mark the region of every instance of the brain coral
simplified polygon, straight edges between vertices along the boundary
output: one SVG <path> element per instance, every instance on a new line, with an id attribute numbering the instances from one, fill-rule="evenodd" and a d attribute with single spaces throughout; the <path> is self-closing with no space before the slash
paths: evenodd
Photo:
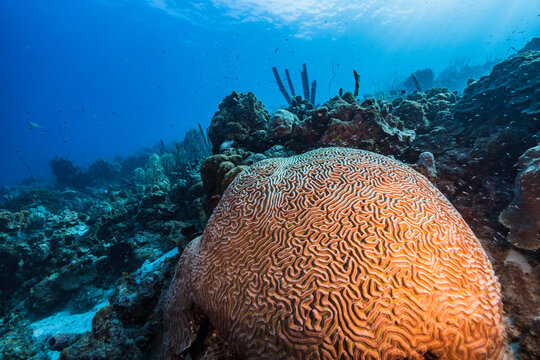
<path id="1" fill-rule="evenodd" d="M 191 344 L 197 332 L 197 315 L 203 313 L 242 358 L 258 359 L 504 359 L 507 355 L 499 284 L 480 244 L 462 218 L 442 194 L 421 175 L 398 161 L 366 151 L 340 148 L 325 148 L 294 157 L 263 160 L 253 165 L 235 179 L 216 208 L 201 238 L 192 242 L 181 257 L 165 309 L 165 358 L 173 359 Z"/>

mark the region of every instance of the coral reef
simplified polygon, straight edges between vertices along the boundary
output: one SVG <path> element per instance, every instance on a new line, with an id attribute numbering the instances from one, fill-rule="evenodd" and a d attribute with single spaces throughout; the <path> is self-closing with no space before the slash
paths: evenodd
<path id="1" fill-rule="evenodd" d="M 427 68 L 427 69 L 418 70 L 413 73 L 408 77 L 405 80 L 402 85 L 403 88 L 409 91 L 417 90 L 420 91 L 423 89 L 428 89 L 433 87 L 435 74 L 432 69 Z"/>
<path id="2" fill-rule="evenodd" d="M 292 133 L 293 129 L 299 121 L 298 117 L 294 114 L 284 109 L 278 109 L 272 116 L 270 120 L 269 128 L 269 132 L 270 136 L 278 140 L 284 138 L 290 137 Z"/>
<path id="3" fill-rule="evenodd" d="M 254 151 L 264 148 L 267 140 L 267 129 L 270 116 L 264 108 L 264 105 L 257 99 L 253 93 L 244 94 L 235 91 L 224 99 L 219 105 L 219 109 L 212 118 L 208 132 L 208 134 L 213 146 L 212 151 L 217 153 L 224 142 L 233 140 L 236 144 L 245 146 L 247 150 Z"/>
<path id="4" fill-rule="evenodd" d="M 162 314 L 161 310 L 166 297 L 167 291 L 177 257 L 164 258 L 159 267 L 135 276 L 125 274 L 118 282 L 115 290 L 109 298 L 110 304 L 102 308 L 94 315 L 91 332 L 84 334 L 74 344 L 62 351 L 60 360 L 93 359 L 141 359 L 158 358 L 153 347 L 154 343 L 160 336 L 161 318 Z"/>
<path id="5" fill-rule="evenodd" d="M 517 52 L 520 53 L 520 54 L 529 51 L 540 51 L 540 38 L 538 37 L 534 37 L 521 49 Z"/>
<path id="6" fill-rule="evenodd" d="M 122 182 L 116 183 L 113 177 L 101 177 L 85 188 L 85 193 L 76 190 L 44 189 L 29 190 L 25 187 L 4 196 L 4 201 L 0 205 L 0 246 L 2 287 L 0 294 L 1 324 L 12 324 L 8 326 L 0 326 L 0 334 L 7 332 L 7 339 L 17 335 L 17 329 L 24 328 L 30 318 L 44 317 L 62 309 L 85 312 L 99 300 L 99 295 L 114 283 L 122 273 L 133 271 L 145 261 L 156 259 L 168 249 L 184 245 L 201 231 L 206 221 L 206 215 L 204 211 L 202 181 L 197 169 L 202 154 L 209 154 L 207 149 L 185 154 L 184 162 L 177 162 L 176 152 L 148 156 L 140 177 L 126 175 Z M 105 163 L 97 162 L 85 174 L 100 172 L 107 173 Z M 174 150 L 195 148 L 194 140 L 187 139 Z M 44 349 L 47 339 L 32 340 L 30 336 L 26 348 L 33 349 L 37 341 L 41 341 Z M 12 349 L 10 344 L 0 343 L 0 348 Z M 142 161 L 138 158 L 134 165 Z"/>
<path id="7" fill-rule="evenodd" d="M 404 126 L 410 129 L 414 129 L 416 133 L 425 133 L 429 128 L 429 123 L 425 115 L 423 106 L 419 103 L 414 101 L 404 100 L 392 111 L 393 115 L 397 116 L 404 121 Z"/>
<path id="8" fill-rule="evenodd" d="M 535 250 L 540 248 L 540 145 L 538 145 L 528 150 L 519 158 L 518 165 L 519 172 L 516 178 L 515 191 L 515 195 L 513 200 L 501 214 L 499 218 L 502 224 L 510 229 L 508 239 L 513 245 L 523 249 Z"/>
<path id="9" fill-rule="evenodd" d="M 89 183 L 87 175 L 82 169 L 74 165 L 70 160 L 62 158 L 56 157 L 51 159 L 49 163 L 50 167 L 56 178 L 57 185 L 61 188 L 84 189 Z"/>
<path id="10" fill-rule="evenodd" d="M 510 122 L 515 121 L 519 127 L 533 133 L 539 132 L 540 122 L 534 119 L 540 111 L 540 105 L 538 101 L 538 96 L 535 92 L 540 81 L 540 51 L 531 51 L 514 56 L 495 66 L 489 76 L 485 76 L 476 81 L 472 81 L 465 90 L 462 98 L 455 106 L 453 110 L 456 119 L 466 124 L 468 128 L 476 134 L 486 133 L 486 128 L 503 125 L 507 126 Z"/>
<path id="11" fill-rule="evenodd" d="M 162 351 L 161 326 L 163 306 L 176 261 L 168 250 L 200 247 L 202 240 L 193 240 L 203 233 L 208 215 L 222 213 L 223 205 L 242 179 L 270 164 L 287 164 L 296 160 L 289 157 L 321 147 L 338 145 L 369 150 L 394 157 L 426 176 L 449 200 L 473 230 L 485 250 L 502 287 L 504 319 L 513 355 L 519 360 L 540 358 L 539 314 L 540 302 L 540 261 L 538 257 L 538 145 L 540 137 L 540 100 L 538 93 L 540 54 L 533 43 L 493 68 L 494 61 L 476 67 L 456 62 L 448 72 L 439 74 L 433 84 L 457 84 L 477 74 L 488 74 L 476 80 L 471 79 L 462 96 L 445 88 L 431 88 L 414 73 L 423 91 L 378 93 L 375 99 L 358 100 L 353 92 L 343 92 L 316 108 L 307 100 L 293 94 L 290 106 L 269 115 L 253 94 L 233 93 L 225 98 L 212 121 L 208 139 L 202 126 L 188 131 L 183 141 L 165 145 L 163 141 L 128 157 L 97 161 L 86 169 L 58 157 L 51 162 L 57 176 L 56 188 L 50 188 L 35 179 L 0 188 L 0 359 L 48 359 L 47 340 L 63 334 L 77 334 L 77 339 L 60 353 L 64 359 L 142 358 L 159 359 Z M 180 358 L 238 359 L 238 340 L 228 343 L 229 334 L 205 320 L 203 309 L 195 307 L 193 326 L 200 326 L 193 343 Z M 284 211 L 286 202 L 274 201 L 284 194 L 304 189 L 301 180 L 290 186 L 283 186 L 271 202 L 256 202 L 256 211 Z M 271 213 L 263 213 L 260 228 L 253 228 L 253 237 L 273 230 L 277 237 L 295 231 L 293 227 L 270 227 Z M 323 331 L 327 313 L 310 311 L 306 327 L 283 327 L 283 329 Z M 249 189 L 250 201 L 256 201 L 262 193 L 252 190 L 286 172 L 283 165 Z M 314 211 L 324 192 L 319 192 L 301 204 Z M 333 259 L 324 269 L 330 272 L 345 264 Z M 272 329 L 263 322 L 264 332 L 249 333 L 248 342 Z M 296 269 L 293 263 L 280 276 L 286 279 Z M 380 227 L 371 232 L 386 235 L 393 228 Z M 342 177 L 329 177 L 327 186 L 336 186 Z M 255 307 L 263 297 L 254 297 L 244 303 Z M 372 281 L 368 293 L 385 290 Z M 320 239 L 297 231 L 297 239 Z M 261 324 L 247 310 L 248 324 Z M 296 258 L 283 252 L 277 258 L 286 261 Z M 331 248 L 323 261 L 344 248 Z M 242 290 L 253 292 L 255 288 L 244 281 Z M 257 265 L 265 266 L 272 257 L 265 256 Z M 424 359 L 435 359 L 436 353 L 424 352 Z M 311 223 L 295 216 L 297 226 Z M 264 243 L 270 250 L 275 244 L 270 237 Z M 242 246 L 235 248 L 234 256 L 242 256 Z M 265 315 L 271 315 L 275 306 L 265 307 Z M 306 269 L 318 269 L 320 262 L 313 262 Z M 369 260 L 372 253 L 364 251 L 362 261 Z M 349 351 L 339 345 L 328 351 Z M 230 306 L 225 302 L 218 304 L 220 311 Z M 329 225 L 324 234 L 337 230 Z M 232 320 L 225 328 L 236 328 Z M 332 278 L 332 283 L 339 285 L 339 278 Z M 230 206 L 228 217 L 235 213 Z M 322 164 L 314 173 L 326 168 Z M 220 241 L 216 249 L 227 244 Z M 239 275 L 243 280 L 248 272 Z M 342 221 L 339 226 L 350 226 Z"/>
<path id="12" fill-rule="evenodd" d="M 498 215 L 511 201 L 514 181 L 517 175 L 515 164 L 518 158 L 528 149 L 536 145 L 540 134 L 540 122 L 539 103 L 534 84 L 539 82 L 538 74 L 540 70 L 540 52 L 529 52 L 508 59 L 494 67 L 492 73 L 469 85 L 462 98 L 457 99 L 455 94 L 439 89 L 434 89 L 408 97 L 408 100 L 414 101 L 422 105 L 430 126 L 427 132 L 416 137 L 403 159 L 411 163 L 416 162 L 420 153 L 427 151 L 433 154 L 437 163 L 438 179 L 434 182 L 464 216 L 475 231 L 485 231 L 490 228 L 488 238 L 499 237 L 498 233 L 504 233 L 505 229 L 498 225 Z M 474 209 L 470 205 L 475 204 Z"/>
<path id="13" fill-rule="evenodd" d="M 242 358 L 260 357 L 305 359 L 316 355 L 326 359 L 370 357 L 374 359 L 431 357 L 449 359 L 503 359 L 507 352 L 499 285 L 481 245 L 453 207 L 426 178 L 399 162 L 370 152 L 339 148 L 327 148 L 284 159 L 263 160 L 242 173 L 230 187 L 215 210 L 202 237 L 192 242 L 182 255 L 165 309 L 165 358 L 172 359 L 191 345 L 197 336 L 197 311 L 202 311 Z"/>
<path id="14" fill-rule="evenodd" d="M 324 122 L 328 123 L 322 135 L 318 140 L 317 146 L 336 146 L 357 148 L 376 152 L 386 155 L 400 155 L 415 137 L 415 132 L 405 128 L 401 120 L 388 113 L 386 109 L 381 109 L 374 99 L 367 99 L 361 105 L 355 102 L 349 103 L 339 98 L 335 98 L 324 105 L 328 107 L 328 116 L 325 120 L 324 112 L 320 114 L 317 109 L 312 114 L 311 119 L 307 118 L 303 124 L 311 123 L 313 128 L 319 127 L 324 128 Z M 307 136 L 306 143 L 310 140 Z M 304 129 L 301 123 L 300 128 Z"/>

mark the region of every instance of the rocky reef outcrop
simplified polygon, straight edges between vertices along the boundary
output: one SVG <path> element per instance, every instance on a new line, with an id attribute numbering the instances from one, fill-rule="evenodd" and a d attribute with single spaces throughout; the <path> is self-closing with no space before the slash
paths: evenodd
<path id="1" fill-rule="evenodd" d="M 509 229 L 508 241 L 517 247 L 529 250 L 536 250 L 540 248 L 540 145 L 538 145 L 526 151 L 518 160 L 518 174 L 515 182 L 514 197 L 511 203 L 504 209 L 499 218 L 500 222 Z"/>
<path id="2" fill-rule="evenodd" d="M 219 109 L 212 118 L 208 131 L 208 135 L 212 143 L 212 152 L 216 153 L 233 145 L 245 147 L 248 150 L 257 151 L 265 147 L 268 135 L 267 133 L 268 123 L 270 116 L 265 109 L 263 104 L 257 99 L 253 93 L 239 93 L 235 91 L 227 97 L 219 104 Z"/>

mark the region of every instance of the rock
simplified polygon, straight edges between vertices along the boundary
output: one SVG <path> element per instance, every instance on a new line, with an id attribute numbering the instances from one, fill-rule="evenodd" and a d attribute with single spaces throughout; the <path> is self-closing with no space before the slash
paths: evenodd
<path id="1" fill-rule="evenodd" d="M 399 155 L 403 153 L 408 146 L 410 146 L 415 137 L 415 133 L 413 130 L 405 129 L 402 121 L 395 117 L 389 114 L 385 117 L 382 116 L 380 108 L 373 99 L 368 99 L 360 105 L 356 104 L 338 104 L 337 108 L 332 108 L 328 114 L 330 121 L 326 130 L 318 142 L 319 146 L 325 147 L 330 146 L 348 147 L 367 150 L 386 155 Z"/>
<path id="2" fill-rule="evenodd" d="M 248 166 L 244 165 L 240 165 L 236 167 L 235 167 L 226 173 L 221 184 L 222 193 L 225 192 L 225 191 L 232 182 L 240 173 L 248 168 Z"/>
<path id="3" fill-rule="evenodd" d="M 428 152 L 424 152 L 420 154 L 415 168 L 421 173 L 425 176 L 429 178 L 437 178 L 437 173 L 435 163 L 435 159 L 432 153 Z"/>
<path id="4" fill-rule="evenodd" d="M 309 101 L 305 99 L 304 100 L 302 96 L 296 96 L 292 98 L 291 104 L 287 109 L 287 110 L 295 115 L 301 120 L 308 116 L 309 113 L 313 110 L 313 106 Z"/>
<path id="5" fill-rule="evenodd" d="M 152 273 L 145 276 L 139 283 L 131 276 L 124 274 L 118 282 L 115 290 L 109 300 L 117 316 L 125 326 L 131 327 L 144 325 L 150 315 L 154 310 L 163 286 L 163 277 L 158 273 Z"/>
<path id="6" fill-rule="evenodd" d="M 60 272 L 57 273 L 50 279 L 55 281 L 61 289 L 68 291 L 76 289 L 84 284 L 88 284 L 96 279 L 98 274 L 97 264 L 105 259 L 99 259 L 90 253 L 73 261 L 68 265 L 62 268 Z"/>
<path id="7" fill-rule="evenodd" d="M 154 359 L 159 351 L 159 345 L 161 333 L 161 320 L 163 304 L 178 258 L 177 252 L 171 252 L 174 254 L 167 253 L 154 262 L 145 264 L 133 275 L 124 274 L 117 283 L 116 288 L 109 298 L 111 305 L 100 308 L 93 317 L 91 332 L 85 334 L 72 345 L 63 350 L 60 357 L 61 360 L 83 360 L 87 359 L 98 360 L 114 359 L 118 360 L 133 359 Z"/>
<path id="8" fill-rule="evenodd" d="M 514 198 L 508 207 L 500 214 L 499 221 L 510 230 L 508 237 L 509 242 L 515 246 L 523 249 L 532 250 L 540 249 L 540 149 L 540 145 L 526 151 L 519 159 L 518 166 L 520 170 L 516 179 L 515 186 L 515 193 Z"/>
<path id="9" fill-rule="evenodd" d="M 477 81 L 467 86 L 462 97 L 453 108 L 455 118 L 479 132 L 485 128 L 500 125 L 505 126 L 512 121 L 517 121 L 519 126 L 532 133 L 540 131 L 540 95 L 537 90 L 540 82 L 540 51 L 529 51 L 510 58 L 496 65 L 488 76 L 484 76 Z"/>
<path id="10" fill-rule="evenodd" d="M 31 310 L 40 315 L 45 314 L 59 305 L 66 299 L 64 297 L 65 293 L 58 285 L 56 281 L 57 274 L 53 274 L 53 276 L 47 277 L 40 281 L 30 289 L 30 305 Z"/>
<path id="11" fill-rule="evenodd" d="M 84 335 L 70 347 L 66 348 L 61 352 L 60 360 L 81 360 L 85 359 L 100 360 L 121 360 L 128 359 L 139 360 L 144 358 L 142 353 L 133 340 L 129 336 L 113 310 L 112 306 L 105 306 L 96 313 L 92 321 L 92 333 Z"/>
<path id="12" fill-rule="evenodd" d="M 519 267 L 524 274 L 528 274 L 532 273 L 533 269 L 531 265 L 528 263 L 526 258 L 521 254 L 515 250 L 511 249 L 504 260 L 504 265 L 513 264 Z"/>
<path id="13" fill-rule="evenodd" d="M 13 245 L 9 244 L 0 244 L 0 281 L 2 284 L 2 293 L 14 287 L 20 282 L 20 278 L 18 278 L 17 274 L 19 271 L 19 264 L 22 264 L 22 257 L 19 251 Z"/>
<path id="14" fill-rule="evenodd" d="M 250 92 L 247 94 L 234 91 L 231 95 L 225 97 L 219 105 L 219 110 L 214 114 L 209 127 L 208 134 L 212 144 L 213 153 L 220 151 L 220 146 L 226 141 L 234 140 L 236 146 L 242 147 L 250 151 L 255 151 L 265 147 L 266 132 L 268 128 L 268 122 L 270 117 L 263 104 Z"/>
<path id="15" fill-rule="evenodd" d="M 35 263 L 43 262 L 50 256 L 51 252 L 50 246 L 49 246 L 48 242 L 43 241 L 35 245 L 32 251 L 32 258 Z"/>
<path id="16" fill-rule="evenodd" d="M 414 101 L 405 100 L 393 111 L 393 115 L 398 116 L 403 122 L 405 127 L 415 130 L 416 133 L 426 133 L 429 129 L 430 124 L 425 115 L 422 105 Z"/>
<path id="17" fill-rule="evenodd" d="M 90 177 L 90 181 L 94 184 L 99 184 L 108 183 L 119 180 L 120 176 L 122 172 L 122 165 L 117 162 L 111 162 L 100 159 L 98 159 L 88 167 L 88 176 Z"/>
<path id="18" fill-rule="evenodd" d="M 19 232 L 21 232 L 24 228 L 27 220 L 28 212 L 17 212 L 13 213 L 9 211 L 0 210 L 0 233 L 4 233 L 14 235 Z"/>
<path id="19" fill-rule="evenodd" d="M 292 135 L 293 128 L 299 121 L 298 117 L 294 114 L 288 111 L 283 109 L 278 109 L 272 116 L 270 120 L 269 133 L 273 138 L 278 139 L 288 138 Z"/>
<path id="20" fill-rule="evenodd" d="M 260 153 L 256 153 L 251 155 L 247 158 L 244 160 L 242 164 L 245 165 L 249 166 L 253 164 L 262 160 L 266 159 L 268 157 L 265 155 Z"/>
<path id="21" fill-rule="evenodd" d="M 72 161 L 62 158 L 56 157 L 50 160 L 49 164 L 56 178 L 56 182 L 58 187 L 63 188 L 69 188 L 81 190 L 90 184 L 90 180 L 87 173 L 79 167 L 74 165 Z"/>
<path id="22" fill-rule="evenodd" d="M 273 146 L 269 149 L 265 151 L 264 155 L 268 158 L 283 157 L 287 157 L 295 155 L 295 152 L 291 150 L 286 149 L 284 146 L 280 145 L 277 145 Z"/>
<path id="23" fill-rule="evenodd" d="M 0 358 L 7 360 L 48 360 L 50 359 L 46 354 L 40 353 L 40 347 L 38 343 L 33 341 L 32 330 L 26 327 L 18 327 L 4 334 L 0 338 Z"/>
<path id="24" fill-rule="evenodd" d="M 540 38 L 538 37 L 534 37 L 521 49 L 519 51 L 520 54 L 529 51 L 540 51 Z"/>
<path id="25" fill-rule="evenodd" d="M 305 116 L 303 120 L 293 129 L 293 137 L 297 140 L 299 149 L 305 149 L 313 146 L 322 135 L 327 128 L 329 120 L 328 113 L 328 109 L 325 105 L 311 111 L 308 116 Z M 331 104 L 333 105 L 337 102 L 346 106 L 347 103 L 337 96 Z"/>
<path id="26" fill-rule="evenodd" d="M 34 230 L 38 230 L 42 229 L 45 225 L 48 217 L 51 214 L 42 206 L 37 206 L 39 207 L 28 210 L 31 212 L 28 214 L 27 229 Z"/>

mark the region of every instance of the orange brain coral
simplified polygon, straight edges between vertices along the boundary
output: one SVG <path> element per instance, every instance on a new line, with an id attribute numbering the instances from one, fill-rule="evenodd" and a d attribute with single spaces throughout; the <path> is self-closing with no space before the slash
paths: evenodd
<path id="1" fill-rule="evenodd" d="M 191 344 L 196 332 L 193 309 L 201 309 L 220 333 L 243 358 L 264 359 L 503 359 L 507 355 L 499 285 L 484 251 L 472 232 L 458 213 L 442 194 L 421 175 L 398 161 L 366 151 L 340 148 L 326 148 L 293 157 L 261 161 L 239 175 L 229 188 L 214 212 L 200 240 L 193 241 L 181 257 L 165 310 L 165 358 L 173 358 Z"/>

